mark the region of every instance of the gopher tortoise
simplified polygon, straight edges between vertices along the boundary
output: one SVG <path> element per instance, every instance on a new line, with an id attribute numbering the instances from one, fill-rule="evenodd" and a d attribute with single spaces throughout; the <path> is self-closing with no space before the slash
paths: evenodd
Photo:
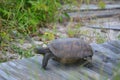
<path id="1" fill-rule="evenodd" d="M 57 61 L 61 63 L 68 64 L 66 63 L 70 64 L 68 63 L 74 63 L 82 59 L 86 59 L 86 60 L 91 62 L 92 60 L 93 52 L 91 46 L 86 42 L 77 38 L 66 38 L 64 39 L 59 39 L 53 40 L 51 43 L 50 42 L 46 48 L 35 48 L 35 52 L 38 54 L 43 54 L 44 57 L 42 61 L 42 68 L 45 69 L 46 69 L 47 64 L 49 59 L 52 58 L 52 59 Z"/>

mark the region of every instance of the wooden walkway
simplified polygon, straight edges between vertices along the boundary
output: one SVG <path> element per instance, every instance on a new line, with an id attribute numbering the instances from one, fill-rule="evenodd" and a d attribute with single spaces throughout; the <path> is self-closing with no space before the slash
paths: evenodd
<path id="1" fill-rule="evenodd" d="M 87 27 L 96 29 L 100 29 L 113 30 L 120 31 L 120 24 L 114 25 L 116 24 L 112 25 L 105 25 L 101 27 L 101 25 L 92 25 L 88 26 L 87 24 Z M 119 22 L 120 22 L 120 21 L 119 20 Z"/>
<path id="2" fill-rule="evenodd" d="M 120 41 L 116 40 L 117 41 L 112 41 L 101 44 L 97 44 L 93 43 L 91 45 L 93 49 L 94 53 L 92 67 L 90 67 L 84 66 L 78 63 L 79 64 L 69 65 L 63 65 L 59 63 L 52 60 L 50 60 L 48 66 L 47 65 L 48 70 L 45 70 L 41 69 L 41 66 L 42 56 L 33 56 L 35 57 L 20 60 L 10 61 L 5 63 L 1 63 L 0 66 L 0 80 L 115 80 L 113 79 L 114 75 L 114 72 L 116 72 L 120 69 L 117 69 L 118 64 L 120 60 Z"/>

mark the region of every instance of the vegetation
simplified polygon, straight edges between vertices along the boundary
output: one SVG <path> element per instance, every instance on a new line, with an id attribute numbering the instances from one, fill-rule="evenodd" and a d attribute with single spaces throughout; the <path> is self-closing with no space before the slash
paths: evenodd
<path id="1" fill-rule="evenodd" d="M 10 36 L 11 38 L 11 34 L 19 35 L 17 34 L 20 33 L 21 33 L 25 35 L 25 34 L 29 34 L 35 32 L 39 28 L 37 27 L 42 27 L 47 26 L 47 22 L 48 23 L 55 21 L 55 18 L 54 18 L 58 10 L 57 10 L 59 6 L 60 6 L 58 2 L 54 0 L 53 1 L 45 0 L 18 0 L 20 1 L 14 0 L 2 0 L 0 3 L 0 8 L 1 6 L 0 11 L 1 19 L 0 19 L 2 23 L 3 26 L 1 26 L 1 30 L 2 40 L 4 39 L 5 40 L 7 39 L 9 41 Z M 9 32 L 10 34 L 8 34 Z M 5 36 L 6 34 L 6 38 Z M 40 26 L 37 26 L 38 25 Z"/>
<path id="2" fill-rule="evenodd" d="M 36 33 L 38 28 L 41 27 L 47 27 L 49 23 L 56 21 L 56 18 L 54 17 L 58 16 L 56 14 L 58 13 L 58 9 L 61 5 L 59 1 L 57 0 L 51 0 L 53 1 L 49 0 L 1 0 L 0 3 L 0 31 L 1 29 L 0 34 L 0 43 L 1 48 L 6 46 L 10 46 L 9 44 L 11 43 L 8 43 L 15 40 L 15 38 L 19 38 L 23 40 L 26 38 L 24 36 L 33 34 L 33 33 L 35 34 Z"/>

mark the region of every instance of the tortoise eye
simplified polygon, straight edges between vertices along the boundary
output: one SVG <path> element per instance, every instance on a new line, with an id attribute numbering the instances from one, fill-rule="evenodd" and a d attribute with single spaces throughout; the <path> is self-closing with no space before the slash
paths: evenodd
<path id="1" fill-rule="evenodd" d="M 87 56 L 90 57 L 92 58 L 92 55 Z"/>
<path id="2" fill-rule="evenodd" d="M 92 55 L 89 55 L 89 57 L 92 57 Z"/>

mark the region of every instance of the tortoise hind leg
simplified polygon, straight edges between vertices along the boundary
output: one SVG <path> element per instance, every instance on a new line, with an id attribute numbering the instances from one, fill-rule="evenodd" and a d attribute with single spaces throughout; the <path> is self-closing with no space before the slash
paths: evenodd
<path id="1" fill-rule="evenodd" d="M 43 59 L 42 64 L 42 68 L 45 69 L 46 69 L 47 64 L 49 59 L 52 58 L 53 55 L 50 53 L 46 53 Z"/>

